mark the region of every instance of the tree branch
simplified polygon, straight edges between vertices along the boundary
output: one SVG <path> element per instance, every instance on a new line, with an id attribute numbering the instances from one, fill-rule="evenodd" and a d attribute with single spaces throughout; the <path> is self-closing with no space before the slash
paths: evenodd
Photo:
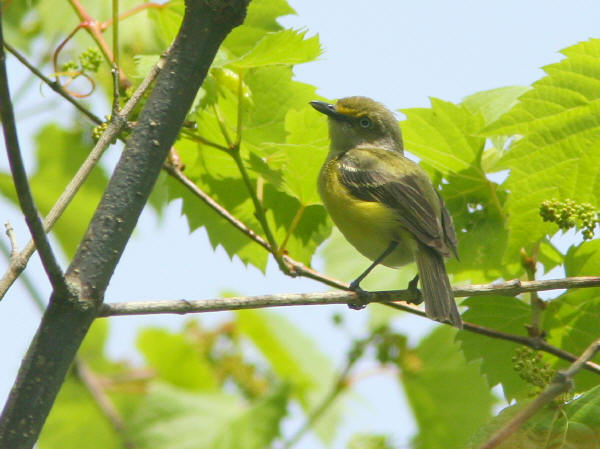
<path id="1" fill-rule="evenodd" d="M 53 252 L 31 193 L 19 146 L 14 114 L 11 101 L 6 68 L 6 56 L 4 52 L 4 41 L 1 23 L 2 15 L 0 10 L 0 112 L 7 154 L 18 199 L 30 232 L 39 250 L 42 264 L 54 290 L 66 296 L 68 290 L 64 276 Z"/>
<path id="2" fill-rule="evenodd" d="M 138 301 L 103 304 L 99 311 L 99 317 L 126 315 L 138 315 L 172 313 L 179 314 L 222 311 L 255 308 L 308 305 L 346 304 L 357 299 L 357 293 L 350 291 L 336 291 L 324 293 L 287 294 L 264 295 L 245 297 L 237 297 L 200 300 L 172 300 Z M 453 287 L 454 297 L 497 295 L 513 296 L 528 291 L 544 291 L 558 289 L 590 288 L 600 286 L 600 277 L 585 276 L 541 281 L 532 281 L 522 282 L 517 280 L 498 283 L 475 285 L 464 287 Z M 398 301 L 412 302 L 417 299 L 413 290 L 407 290 L 379 291 L 369 292 L 369 302 L 380 303 L 390 303 Z M 394 304 L 402 307 L 402 310 L 421 315 L 425 313 L 419 308 L 411 304 Z M 342 285 L 347 286 L 338 281 Z"/>
<path id="3" fill-rule="evenodd" d="M 45 218 L 43 223 L 45 232 L 49 232 L 72 200 L 107 148 L 121 132 L 127 123 L 127 119 L 146 91 L 155 79 L 165 63 L 168 49 L 153 67 L 120 111 L 114 111 L 110 121 L 106 129 L 74 176 L 51 209 Z M 22 251 L 11 257 L 10 263 L 6 272 L 0 280 L 0 302 L 14 282 L 25 268 L 31 256 L 35 252 L 36 248 L 34 241 L 29 241 Z"/>
<path id="4" fill-rule="evenodd" d="M 568 369 L 558 371 L 551 382 L 542 393 L 541 393 L 530 403 L 505 424 L 484 443 L 479 449 L 492 449 L 496 447 L 504 441 L 520 428 L 524 423 L 556 397 L 561 394 L 565 393 L 573 388 L 573 378 L 575 374 L 585 367 L 600 349 L 600 338 L 588 346 L 581 356 L 576 359 Z"/>
<path id="5" fill-rule="evenodd" d="M 221 43 L 232 28 L 240 24 L 245 16 L 247 0 L 187 0 L 183 21 L 166 63 L 130 137 L 98 208 L 67 272 L 67 279 L 77 290 L 77 297 L 71 300 L 54 292 L 47 310 L 22 364 L 0 419 L 0 447 L 30 449 L 36 440 L 72 361 L 97 312 L 106 288 L 188 110 Z"/>
<path id="6" fill-rule="evenodd" d="M 235 297 L 199 300 L 184 300 L 138 301 L 102 304 L 98 312 L 98 317 L 159 314 L 177 314 L 200 313 L 286 306 L 348 304 L 356 301 L 358 297 L 354 291 L 334 291 L 325 293 L 285 294 L 265 295 L 246 297 Z M 585 288 L 600 286 L 600 277 L 579 277 L 540 281 L 510 281 L 494 284 L 476 285 L 453 289 L 455 297 L 494 295 L 518 294 L 527 291 L 539 291 L 568 288 Z M 511 334 L 471 323 L 464 322 L 464 330 L 513 342 L 552 354 L 559 358 L 572 362 L 577 359 L 575 355 L 549 344 L 540 338 Z M 387 291 L 369 292 L 369 302 L 380 303 L 406 312 L 425 317 L 424 311 L 416 305 L 397 301 L 412 301 L 416 299 L 413 290 L 399 290 L 397 291 Z M 589 361 L 585 363 L 585 368 L 600 375 L 600 365 Z"/>

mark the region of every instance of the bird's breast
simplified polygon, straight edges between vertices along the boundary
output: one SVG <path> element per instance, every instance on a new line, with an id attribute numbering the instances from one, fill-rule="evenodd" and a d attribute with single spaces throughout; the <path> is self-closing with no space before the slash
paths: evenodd
<path id="1" fill-rule="evenodd" d="M 348 241 L 362 254 L 371 260 L 377 259 L 387 248 L 392 241 L 398 241 L 398 248 L 383 261 L 383 265 L 394 267 L 406 264 L 413 260 L 413 253 L 416 244 L 412 235 L 399 224 L 396 212 L 381 203 L 374 201 L 364 201 L 350 194 L 338 178 L 337 160 L 333 159 L 324 163 L 319 176 L 318 189 L 325 207 L 333 221 Z"/>

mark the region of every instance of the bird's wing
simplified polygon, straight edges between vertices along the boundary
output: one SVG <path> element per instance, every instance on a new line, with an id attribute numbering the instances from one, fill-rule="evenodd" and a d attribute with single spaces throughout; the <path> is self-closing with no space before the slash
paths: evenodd
<path id="1" fill-rule="evenodd" d="M 379 202 L 395 211 L 399 224 L 411 232 L 419 241 L 446 256 L 450 254 L 449 245 L 446 244 L 445 227 L 442 222 L 448 221 L 452 225 L 448 212 L 442 213 L 443 204 L 425 172 L 416 164 L 400 154 L 377 148 L 361 148 L 350 150 L 338 158 L 338 178 L 351 195 L 364 201 Z"/>

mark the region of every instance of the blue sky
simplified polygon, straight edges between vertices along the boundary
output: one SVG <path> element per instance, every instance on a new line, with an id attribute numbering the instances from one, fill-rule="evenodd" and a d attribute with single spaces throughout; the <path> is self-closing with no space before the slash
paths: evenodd
<path id="1" fill-rule="evenodd" d="M 394 110 L 412 107 L 428 107 L 430 96 L 457 102 L 467 95 L 483 90 L 510 85 L 528 85 L 543 76 L 540 67 L 560 60 L 559 50 L 591 37 L 600 37 L 600 1 L 509 0 L 505 1 L 410 1 L 295 0 L 289 2 L 299 13 L 281 20 L 286 26 L 309 29 L 309 35 L 318 33 L 325 51 L 319 61 L 296 67 L 297 79 L 317 86 L 320 94 L 331 99 L 352 95 L 366 95 L 381 101 Z M 257 269 L 247 269 L 237 260 L 230 261 L 222 250 L 212 251 L 202 230 L 189 235 L 185 220 L 179 216 L 179 204 L 173 204 L 160 222 L 151 211 L 145 211 L 133 239 L 128 246 L 107 292 L 110 301 L 186 298 L 194 299 L 218 297 L 220 292 L 232 288 L 231 279 L 236 279 L 234 288 L 241 294 L 323 291 L 326 287 L 308 280 L 290 279 L 278 273 L 275 264 L 270 264 L 266 278 Z M 342 448 L 353 432 L 384 432 L 392 435 L 399 447 L 406 447 L 415 428 L 402 393 L 390 375 L 369 376 L 355 386 L 360 399 L 353 403 L 354 414 L 347 419 L 334 447 Z M 2 365 L 0 372 L 0 402 L 4 402 L 24 353 L 37 326 L 39 316 L 20 285 L 16 285 L 0 304 L 0 333 Z M 331 325 L 331 315 L 336 312 L 345 313 L 351 328 L 358 333 L 367 315 L 340 307 L 293 308 L 280 312 L 319 339 L 323 350 L 337 366 L 342 364 L 347 345 L 346 337 Z M 186 317 L 118 318 L 111 320 L 110 352 L 116 357 L 131 357 L 137 327 L 152 324 L 179 328 Z M 418 337 L 431 327 L 421 318 L 408 317 L 399 320 L 398 328 Z M 1 221 L 9 220 L 17 230 L 21 246 L 25 244 L 26 230 L 18 215 L 0 201 Z M 39 279 L 45 297 L 50 291 L 35 257 L 27 271 L 35 279 Z M 318 441 L 309 436 L 299 446 L 320 447 Z M 25 73 L 13 63 L 10 73 L 18 77 Z M 213 315 L 201 318 L 209 323 L 224 317 Z M 291 431 L 300 423 L 294 421 L 287 430 Z M 29 151 L 26 137 L 23 142 L 25 151 Z M 0 261 L 0 271 L 4 272 L 4 261 Z M 4 170 L 6 165 L 3 157 L 0 164 Z"/>

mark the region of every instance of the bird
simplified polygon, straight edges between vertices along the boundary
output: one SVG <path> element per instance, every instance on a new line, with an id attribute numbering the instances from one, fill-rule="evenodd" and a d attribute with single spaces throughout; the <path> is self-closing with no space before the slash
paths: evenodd
<path id="1" fill-rule="evenodd" d="M 335 104 L 321 101 L 310 101 L 311 106 L 328 117 L 330 149 L 318 176 L 318 190 L 326 210 L 347 241 L 373 263 L 350 284 L 350 289 L 360 294 L 366 293 L 360 287 L 360 282 L 379 264 L 391 267 L 397 267 L 416 261 L 418 274 L 409 284 L 409 288 L 415 288 L 419 279 L 426 315 L 431 319 L 462 328 L 462 320 L 455 301 L 443 259 L 453 255 L 458 258 L 457 239 L 451 216 L 439 193 L 422 167 L 405 156 L 401 132 L 394 114 L 382 104 L 368 97 L 352 96 L 339 99 Z"/>

